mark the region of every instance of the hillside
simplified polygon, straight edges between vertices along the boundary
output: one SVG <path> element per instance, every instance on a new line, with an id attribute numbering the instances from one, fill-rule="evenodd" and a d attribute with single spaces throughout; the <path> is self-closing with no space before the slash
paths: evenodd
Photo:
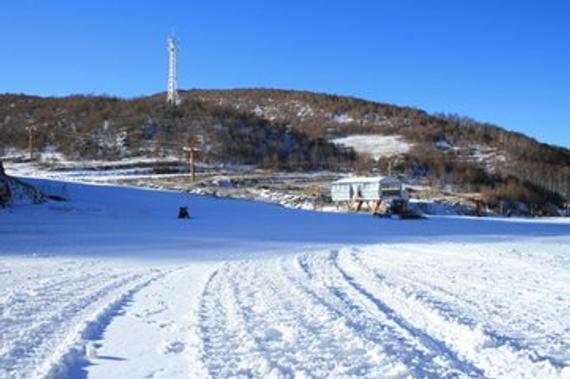
<path id="1" fill-rule="evenodd" d="M 201 161 L 208 163 L 217 163 L 296 168 L 310 167 L 315 168 L 335 167 L 355 161 L 355 154 L 337 148 L 332 144 L 318 138 L 312 138 L 283 124 L 272 122 L 232 108 L 190 99 L 177 108 L 168 107 L 162 97 L 157 96 L 125 100 L 116 98 L 95 96 L 72 96 L 64 98 L 43 98 L 18 95 L 0 95 L 0 147 L 5 148 L 15 147 L 23 149 L 28 147 L 27 125 L 35 127 L 34 144 L 37 150 L 56 152 L 74 160 L 90 159 L 115 160 L 133 157 L 173 157 L 182 158 L 182 146 L 191 145 L 200 149 Z"/>
<path id="2" fill-rule="evenodd" d="M 418 109 L 373 102 L 355 98 L 293 91 L 253 89 L 248 90 L 214 91 L 190 91 L 186 96 L 195 96 L 206 102 L 230 106 L 241 111 L 246 111 L 274 122 L 286 124 L 310 136 L 323 137 L 328 140 L 353 135 L 371 135 L 398 136 L 412 145 L 399 162 L 401 171 L 409 175 L 427 175 L 439 180 L 455 183 L 470 183 L 475 186 L 488 185 L 511 176 L 567 197 L 570 196 L 570 149 L 541 143 L 523 134 L 506 130 L 497 126 L 478 122 L 466 117 L 442 114 L 432 115 Z M 377 163 L 369 163 L 367 168 L 382 167 L 382 160 Z"/>
<path id="3" fill-rule="evenodd" d="M 503 201 L 541 205 L 560 202 L 570 195 L 570 150 L 541 143 L 524 135 L 455 115 L 431 115 L 424 111 L 408 107 L 401 107 L 353 98 L 306 92 L 260 89 L 243 90 L 195 90 L 182 92 L 184 102 L 177 109 L 167 108 L 162 94 L 128 100 L 97 96 L 73 96 L 62 98 L 44 98 L 21 95 L 0 95 L 0 148 L 27 148 L 28 137 L 25 127 L 32 125 L 37 129 L 34 136 L 37 150 L 63 155 L 69 159 L 96 159 L 113 160 L 137 157 L 183 159 L 182 147 L 189 144 L 199 148 L 201 162 L 214 165 L 244 165 L 281 170 L 325 169 L 344 172 L 354 170 L 364 173 L 391 172 L 454 191 L 483 192 L 489 204 L 497 206 Z"/>

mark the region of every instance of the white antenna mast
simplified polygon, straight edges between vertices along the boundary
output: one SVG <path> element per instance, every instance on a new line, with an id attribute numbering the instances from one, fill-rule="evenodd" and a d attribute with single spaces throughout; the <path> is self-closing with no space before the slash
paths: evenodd
<path id="1" fill-rule="evenodd" d="M 178 41 L 175 36 L 173 31 L 168 39 L 168 44 L 167 46 L 169 59 L 168 76 L 168 82 L 167 103 L 173 105 L 179 105 L 181 101 L 177 89 L 177 63 Z"/>

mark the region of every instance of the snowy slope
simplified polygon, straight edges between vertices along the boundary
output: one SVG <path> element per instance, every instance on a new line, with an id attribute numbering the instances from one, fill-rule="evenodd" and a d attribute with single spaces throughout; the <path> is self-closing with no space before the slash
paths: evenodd
<path id="1" fill-rule="evenodd" d="M 340 377 L 443 377 L 570 378 L 570 223 L 563 219 L 533 220 L 438 217 L 423 221 L 386 220 L 363 215 L 329 214 L 285 209 L 271 204 L 193 196 L 178 193 L 67 183 L 70 202 L 15 206 L 10 210 L 0 210 L 0 281 L 0 378 L 35 378 Z M 189 205 L 193 220 L 175 219 L 180 205 Z"/>
<path id="2" fill-rule="evenodd" d="M 405 141 L 398 135 L 393 136 L 381 135 L 349 135 L 351 136 L 333 139 L 331 142 L 338 145 L 353 148 L 357 153 L 370 155 L 373 159 L 377 160 L 381 158 L 401 155 L 405 154 L 409 151 L 411 144 Z"/>
<path id="3" fill-rule="evenodd" d="M 174 192 L 145 190 L 122 187 L 100 186 L 66 183 L 65 191 L 71 202 L 55 202 L 34 206 L 16 206 L 9 212 L 0 210 L 0 229 L 9 236 L 2 252 L 13 254 L 66 254 L 79 255 L 153 257 L 160 251 L 160 257 L 192 258 L 220 256 L 225 259 L 227 254 L 264 253 L 270 249 L 282 249 L 350 244 L 362 244 L 432 239 L 447 240 L 477 237 L 477 240 L 502 239 L 514 236 L 537 236 L 570 234 L 570 223 L 562 219 L 545 220 L 505 219 L 482 219 L 462 217 L 435 217 L 425 221 L 403 221 L 373 218 L 365 214 L 333 214 L 287 209 L 274 204 L 191 195 Z M 193 219 L 187 223 L 176 218 L 180 206 L 188 206 Z M 57 182 L 42 181 L 41 186 L 57 187 Z"/>

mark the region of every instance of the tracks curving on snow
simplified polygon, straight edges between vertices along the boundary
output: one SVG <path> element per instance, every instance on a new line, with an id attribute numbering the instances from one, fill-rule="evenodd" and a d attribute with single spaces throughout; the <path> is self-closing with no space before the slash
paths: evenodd
<path id="1" fill-rule="evenodd" d="M 24 263 L 28 271 L 36 272 L 36 275 L 12 276 L 12 283 L 2 291 L 2 300 L 0 304 L 0 378 L 59 378 L 68 377 L 77 365 L 81 364 L 86 341 L 99 334 L 110 321 L 113 315 L 130 296 L 160 275 L 158 270 L 136 270 L 110 266 L 97 261 L 43 260 L 29 259 Z M 3 262 L 3 267 L 8 267 L 18 273 L 11 261 Z M 22 261 L 17 261 L 16 265 L 21 265 Z"/>
<path id="2" fill-rule="evenodd" d="M 570 374 L 570 297 L 566 288 L 570 278 L 570 261 L 567 257 L 567 244 L 540 240 L 532 243 L 503 242 L 480 244 L 444 243 L 361 246 L 298 254 L 281 254 L 257 259 L 190 262 L 154 266 L 65 259 L 17 259 L 0 262 L 0 274 L 9 284 L 0 289 L 0 377 L 5 378 L 102 378 L 115 377 L 180 378 L 193 377 L 232 378 L 402 378 L 568 378 Z M 81 349 L 90 341 L 96 344 L 99 356 L 85 357 Z"/>
<path id="3" fill-rule="evenodd" d="M 368 247 L 363 250 L 347 249 L 262 260 L 229 262 L 212 274 L 201 296 L 198 333 L 201 341 L 200 360 L 212 378 L 246 377 L 369 377 L 407 377 L 448 378 L 465 377 L 554 378 L 568 375 L 567 341 L 564 336 L 570 325 L 568 317 L 558 313 L 570 304 L 569 299 L 560 297 L 554 308 L 546 307 L 541 314 L 528 314 L 530 310 L 544 302 L 523 296 L 513 301 L 505 301 L 505 296 L 513 295 L 503 279 L 509 272 L 520 293 L 536 287 L 535 280 L 545 273 L 536 268 L 549 269 L 545 262 L 553 256 L 543 252 L 543 257 L 533 256 L 535 272 L 513 278 L 512 273 L 524 265 L 514 252 L 499 246 L 484 252 L 466 251 L 453 245 L 445 245 L 451 250 L 443 254 L 436 248 L 399 250 L 397 255 L 392 247 Z M 568 275 L 567 268 L 551 273 L 552 286 L 562 286 Z M 515 331 L 497 317 L 498 310 L 511 313 L 519 329 Z M 421 254 L 420 260 L 433 259 L 437 264 L 413 264 Z M 504 265 L 490 270 L 498 261 Z"/>

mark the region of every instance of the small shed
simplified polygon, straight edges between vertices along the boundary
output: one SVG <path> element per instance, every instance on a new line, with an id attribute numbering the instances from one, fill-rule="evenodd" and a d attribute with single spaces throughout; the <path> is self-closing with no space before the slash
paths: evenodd
<path id="1" fill-rule="evenodd" d="M 331 195 L 333 202 L 365 201 L 366 202 L 372 201 L 374 202 L 388 200 L 400 200 L 403 196 L 403 190 L 401 181 L 395 177 L 379 176 L 377 177 L 350 177 L 341 179 L 332 183 L 331 190 Z"/>

